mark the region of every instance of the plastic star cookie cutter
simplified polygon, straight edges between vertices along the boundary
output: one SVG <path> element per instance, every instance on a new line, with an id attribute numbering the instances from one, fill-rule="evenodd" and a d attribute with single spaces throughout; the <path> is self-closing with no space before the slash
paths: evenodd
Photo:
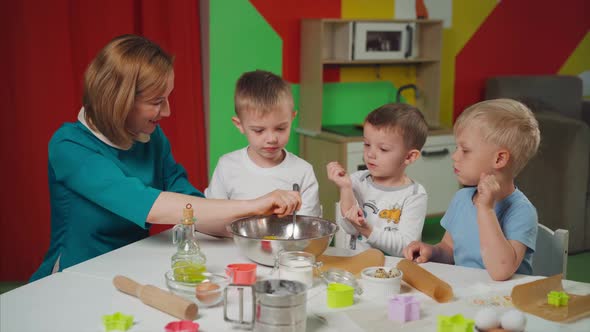
<path id="1" fill-rule="evenodd" d="M 568 304 L 569 297 L 566 292 L 560 291 L 552 291 L 547 294 L 548 302 L 548 304 L 558 307 L 563 306 L 567 306 Z"/>
<path id="2" fill-rule="evenodd" d="M 475 324 L 474 320 L 464 318 L 461 314 L 459 314 L 452 316 L 446 316 L 438 315 L 438 321 L 437 332 L 472 332 Z"/>
<path id="3" fill-rule="evenodd" d="M 104 315 L 102 318 L 104 326 L 107 332 L 112 331 L 125 331 L 129 329 L 133 324 L 134 317 L 130 315 L 126 315 L 120 312 L 117 312 L 111 315 Z"/>

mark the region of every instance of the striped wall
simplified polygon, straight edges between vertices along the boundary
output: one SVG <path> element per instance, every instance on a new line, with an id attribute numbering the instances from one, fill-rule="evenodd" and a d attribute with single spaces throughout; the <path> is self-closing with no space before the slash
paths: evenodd
<path id="1" fill-rule="evenodd" d="M 445 18 L 441 75 L 441 102 L 440 117 L 442 125 L 449 126 L 463 108 L 482 98 L 485 77 L 503 74 L 572 74 L 590 78 L 590 18 L 590 2 L 583 0 L 568 0 L 567 5 L 551 0 L 425 0 L 431 18 Z M 372 0 L 282 0 L 279 7 L 274 0 L 210 0 L 210 123 L 209 162 L 211 174 L 220 155 L 246 146 L 246 141 L 232 125 L 230 118 L 233 114 L 233 88 L 236 80 L 242 72 L 257 69 L 269 70 L 281 75 L 293 85 L 296 100 L 299 88 L 299 22 L 301 18 L 395 18 L 403 13 L 395 11 L 412 0 Z M 330 68 L 324 72 L 325 82 L 368 82 L 379 81 L 390 82 L 394 87 L 415 81 L 415 71 L 408 67 L 384 66 L 377 72 L 371 67 Z M 293 132 L 287 149 L 298 153 L 297 134 Z M 584 87 L 590 89 L 590 80 Z M 411 95 L 406 102 L 412 103 Z"/>

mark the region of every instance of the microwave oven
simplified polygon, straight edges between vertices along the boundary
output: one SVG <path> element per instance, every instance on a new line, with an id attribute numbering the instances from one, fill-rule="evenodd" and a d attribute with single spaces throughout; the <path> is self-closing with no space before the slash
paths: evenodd
<path id="1" fill-rule="evenodd" d="M 352 60 L 382 60 L 405 59 L 410 59 L 418 57 L 418 47 L 416 41 L 416 23 L 388 23 L 366 22 L 355 22 L 353 28 L 352 55 Z"/>

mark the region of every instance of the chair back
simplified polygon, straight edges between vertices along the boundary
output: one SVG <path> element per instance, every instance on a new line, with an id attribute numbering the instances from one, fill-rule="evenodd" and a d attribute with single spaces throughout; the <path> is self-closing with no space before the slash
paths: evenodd
<path id="1" fill-rule="evenodd" d="M 532 270 L 534 275 L 550 276 L 562 273 L 564 278 L 566 278 L 568 251 L 569 230 L 558 229 L 554 231 L 539 223 L 536 244 L 536 249 L 533 258 Z"/>
<path id="2" fill-rule="evenodd" d="M 526 103 L 536 102 L 543 106 L 544 110 L 552 110 L 557 112 L 562 115 L 579 120 L 581 117 L 583 94 L 583 82 L 578 76 L 556 75 L 525 75 L 523 76 L 500 76 L 488 78 L 486 82 L 485 95 L 485 99 L 508 98 L 520 100 Z"/>

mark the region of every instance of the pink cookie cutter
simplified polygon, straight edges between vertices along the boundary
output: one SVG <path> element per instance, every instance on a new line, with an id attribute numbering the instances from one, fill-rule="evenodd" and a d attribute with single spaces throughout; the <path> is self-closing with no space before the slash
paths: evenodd
<path id="1" fill-rule="evenodd" d="M 413 296 L 394 296 L 389 299 L 388 306 L 388 319 L 394 321 L 405 322 L 412 321 L 420 319 L 420 308 L 419 301 Z"/>
<path id="2" fill-rule="evenodd" d="M 198 323 L 187 320 L 182 320 L 180 321 L 176 321 L 168 323 L 165 327 L 165 332 L 197 332 L 199 327 Z"/>
<path id="3" fill-rule="evenodd" d="M 226 273 L 231 279 L 233 284 L 242 285 L 253 285 L 256 281 L 256 271 L 257 265 L 250 263 L 238 263 L 234 264 L 229 264 L 226 269 Z"/>

